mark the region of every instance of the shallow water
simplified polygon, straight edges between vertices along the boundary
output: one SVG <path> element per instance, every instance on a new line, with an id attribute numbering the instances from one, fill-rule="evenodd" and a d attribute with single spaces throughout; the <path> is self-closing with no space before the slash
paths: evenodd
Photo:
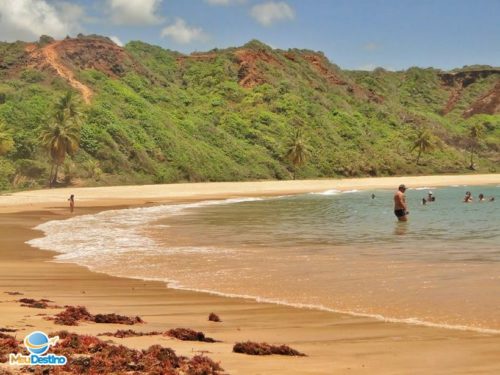
<path id="1" fill-rule="evenodd" d="M 375 191 L 376 199 L 371 199 L 371 191 L 341 193 L 336 191 L 268 199 L 240 199 L 111 211 L 41 224 L 46 237 L 31 241 L 32 246 L 59 251 L 58 261 L 79 263 L 95 270 L 115 275 L 167 281 L 174 287 L 251 297 L 260 300 L 376 317 L 381 319 L 458 328 L 500 332 L 500 218 L 498 214 L 498 201 L 462 203 L 465 190 L 499 198 L 499 187 L 469 187 L 432 188 L 437 201 L 424 206 L 420 202 L 429 189 L 407 191 L 410 212 L 409 223 L 398 223 L 392 213 L 392 191 Z"/>

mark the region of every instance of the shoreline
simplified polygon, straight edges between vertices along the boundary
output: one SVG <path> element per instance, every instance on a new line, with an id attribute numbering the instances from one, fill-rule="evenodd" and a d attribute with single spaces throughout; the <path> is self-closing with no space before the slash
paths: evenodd
<path id="1" fill-rule="evenodd" d="M 187 183 L 155 185 L 140 185 L 97 187 L 71 187 L 24 191 L 0 195 L 0 213 L 6 213 L 19 212 L 24 210 L 47 209 L 66 206 L 66 198 L 75 193 L 76 207 L 108 207 L 126 205 L 157 204 L 163 203 L 195 201 L 210 199 L 219 199 L 237 197 L 290 195 L 331 190 L 363 190 L 394 189 L 403 182 L 409 188 L 437 187 L 459 185 L 466 186 L 500 184 L 500 174 L 482 174 L 480 175 L 459 175 L 355 178 L 343 179 L 273 181 Z"/>
<path id="2" fill-rule="evenodd" d="M 1 217 L 0 261 L 5 272 L 0 277 L 0 306 L 3 326 L 19 328 L 19 336 L 36 328 L 50 332 L 60 329 L 91 334 L 123 328 L 124 326 L 87 324 L 75 327 L 57 326 L 35 314 L 42 312 L 52 314 L 56 312 L 21 307 L 4 291 L 22 291 L 27 298 L 49 298 L 57 304 L 86 305 L 91 312 L 112 312 L 143 317 L 147 325 L 133 328 L 141 331 L 183 327 L 200 330 L 224 342 L 214 344 L 182 342 L 164 338 L 144 337 L 112 340 L 137 349 L 158 343 L 172 348 L 182 355 L 192 356 L 198 352 L 209 351 L 208 356 L 217 361 L 231 374 L 329 374 L 333 372 L 348 373 L 400 373 L 410 369 L 415 373 L 448 373 L 454 369 L 461 372 L 476 371 L 491 373 L 500 372 L 499 351 L 500 335 L 375 320 L 371 318 L 293 307 L 167 287 L 164 282 L 121 278 L 93 272 L 76 264 L 53 262 L 55 252 L 36 249 L 24 243 L 38 234 L 33 228 L 42 222 L 71 217 L 66 206 L 66 190 L 77 195 L 76 215 L 148 205 L 226 198 L 250 194 L 248 189 L 259 190 L 255 196 L 282 195 L 305 192 L 315 183 L 299 181 L 285 188 L 262 183 L 223 183 L 214 189 L 212 184 L 201 184 L 190 192 L 183 191 L 185 186 L 176 185 L 169 191 L 158 191 L 152 196 L 145 196 L 157 187 L 165 188 L 174 185 L 159 185 L 140 187 L 57 189 L 34 192 L 28 205 L 19 203 L 26 192 L 0 197 Z M 331 189 L 344 190 L 394 187 L 395 180 L 404 182 L 411 187 L 432 186 L 446 186 L 458 184 L 476 176 L 468 175 L 457 179 L 416 177 L 423 180 L 418 186 L 414 178 L 393 178 L 370 185 L 368 179 L 321 181 L 315 192 Z M 248 340 L 290 345 L 310 356 L 303 358 L 273 357 L 255 357 L 232 353 L 231 348 L 234 342 Z M 500 184 L 500 175 L 485 175 L 489 178 L 470 181 L 465 185 Z M 217 324 L 206 321 L 209 312 L 215 312 L 221 316 L 223 323 Z M 5 198 L 14 197 L 14 204 L 4 206 Z M 134 190 L 136 196 L 122 196 Z M 244 184 L 236 188 L 226 185 Z M 59 204 L 54 206 L 56 196 Z"/>

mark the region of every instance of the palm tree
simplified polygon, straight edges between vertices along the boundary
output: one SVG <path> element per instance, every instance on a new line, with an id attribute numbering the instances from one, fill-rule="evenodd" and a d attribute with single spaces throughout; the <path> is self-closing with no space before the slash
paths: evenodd
<path id="1" fill-rule="evenodd" d="M 468 133 L 470 149 L 470 162 L 469 169 L 473 170 L 475 169 L 474 160 L 473 162 L 474 154 L 477 153 L 477 148 L 479 147 L 481 139 L 483 138 L 484 130 L 484 129 L 483 125 L 479 123 L 474 123 L 470 128 Z"/>
<path id="2" fill-rule="evenodd" d="M 425 129 L 421 129 L 417 134 L 417 136 L 413 144 L 411 151 L 412 152 L 418 148 L 417 160 L 416 158 L 416 163 L 418 166 L 422 153 L 430 151 L 434 148 L 434 144 L 432 135 L 429 131 Z"/>
<path id="3" fill-rule="evenodd" d="M 302 132 L 300 130 L 296 130 L 288 146 L 286 157 L 292 164 L 294 169 L 293 172 L 293 179 L 296 180 L 296 175 L 297 169 L 305 163 L 309 153 L 307 146 L 304 141 L 302 136 Z"/>
<path id="4" fill-rule="evenodd" d="M 55 108 L 55 114 L 56 118 L 58 117 L 65 116 L 68 118 L 79 119 L 80 114 L 78 105 L 74 98 L 72 91 L 67 91 L 67 93 L 56 103 Z"/>
<path id="5" fill-rule="evenodd" d="M 72 155 L 78 149 L 80 132 L 79 113 L 71 92 L 68 92 L 55 106 L 54 121 L 42 130 L 40 138 L 42 143 L 46 146 L 49 152 L 52 164 L 49 181 L 50 187 L 57 182 L 58 171 L 59 167 L 63 164 L 67 154 Z"/>

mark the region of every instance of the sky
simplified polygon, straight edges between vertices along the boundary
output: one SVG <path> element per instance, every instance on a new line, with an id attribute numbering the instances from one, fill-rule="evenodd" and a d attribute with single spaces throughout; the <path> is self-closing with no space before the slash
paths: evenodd
<path id="1" fill-rule="evenodd" d="M 80 33 L 107 35 L 121 46 L 134 39 L 185 53 L 228 47 L 240 46 L 253 39 L 257 39 L 276 49 L 300 48 L 321 51 L 334 63 L 343 68 L 369 70 L 380 67 L 390 70 L 401 70 L 412 66 L 440 68 L 446 70 L 473 64 L 500 66 L 500 0 L 86 0 L 0 0 L 0 41 L 33 41 L 43 34 L 59 38 Z"/>

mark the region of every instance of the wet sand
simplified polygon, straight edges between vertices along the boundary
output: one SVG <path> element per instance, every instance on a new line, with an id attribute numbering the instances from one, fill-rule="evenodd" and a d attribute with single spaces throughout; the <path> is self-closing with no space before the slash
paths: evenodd
<path id="1" fill-rule="evenodd" d="M 0 214 L 0 327 L 16 328 L 18 338 L 35 329 L 50 332 L 65 328 L 74 332 L 94 334 L 128 328 L 145 331 L 185 327 L 202 331 L 209 336 L 223 341 L 215 344 L 184 342 L 158 336 L 151 336 L 112 340 L 134 348 L 145 348 L 153 344 L 171 347 L 179 354 L 190 356 L 203 352 L 216 361 L 230 374 L 312 374 L 355 373 L 372 374 L 500 373 L 500 335 L 383 322 L 367 318 L 267 304 L 241 299 L 168 289 L 164 283 L 118 278 L 92 272 L 75 265 L 49 262 L 54 253 L 33 249 L 24 242 L 41 234 L 31 229 L 42 222 L 70 217 L 65 201 L 71 192 L 77 196 L 77 214 L 93 213 L 107 208 L 124 208 L 138 205 L 244 195 L 256 196 L 336 189 L 385 188 L 403 182 L 411 186 L 438 186 L 456 184 L 483 184 L 500 182 L 500 175 L 472 176 L 425 178 L 370 179 L 310 182 L 233 183 L 223 184 L 166 185 L 135 187 L 64 189 L 17 193 L 0 197 L 1 210 L 11 212 Z M 59 305 L 84 305 L 93 313 L 115 313 L 140 316 L 148 323 L 134 327 L 106 324 L 85 323 L 75 327 L 58 326 L 37 314 L 54 314 L 60 310 L 42 310 L 22 307 L 15 300 L 21 297 L 7 295 L 6 291 L 19 291 L 29 298 L 47 298 Z M 254 357 L 230 352 L 234 343 L 247 340 L 286 344 L 305 353 L 309 357 Z M 221 316 L 222 323 L 208 322 L 207 317 L 211 311 Z"/>

